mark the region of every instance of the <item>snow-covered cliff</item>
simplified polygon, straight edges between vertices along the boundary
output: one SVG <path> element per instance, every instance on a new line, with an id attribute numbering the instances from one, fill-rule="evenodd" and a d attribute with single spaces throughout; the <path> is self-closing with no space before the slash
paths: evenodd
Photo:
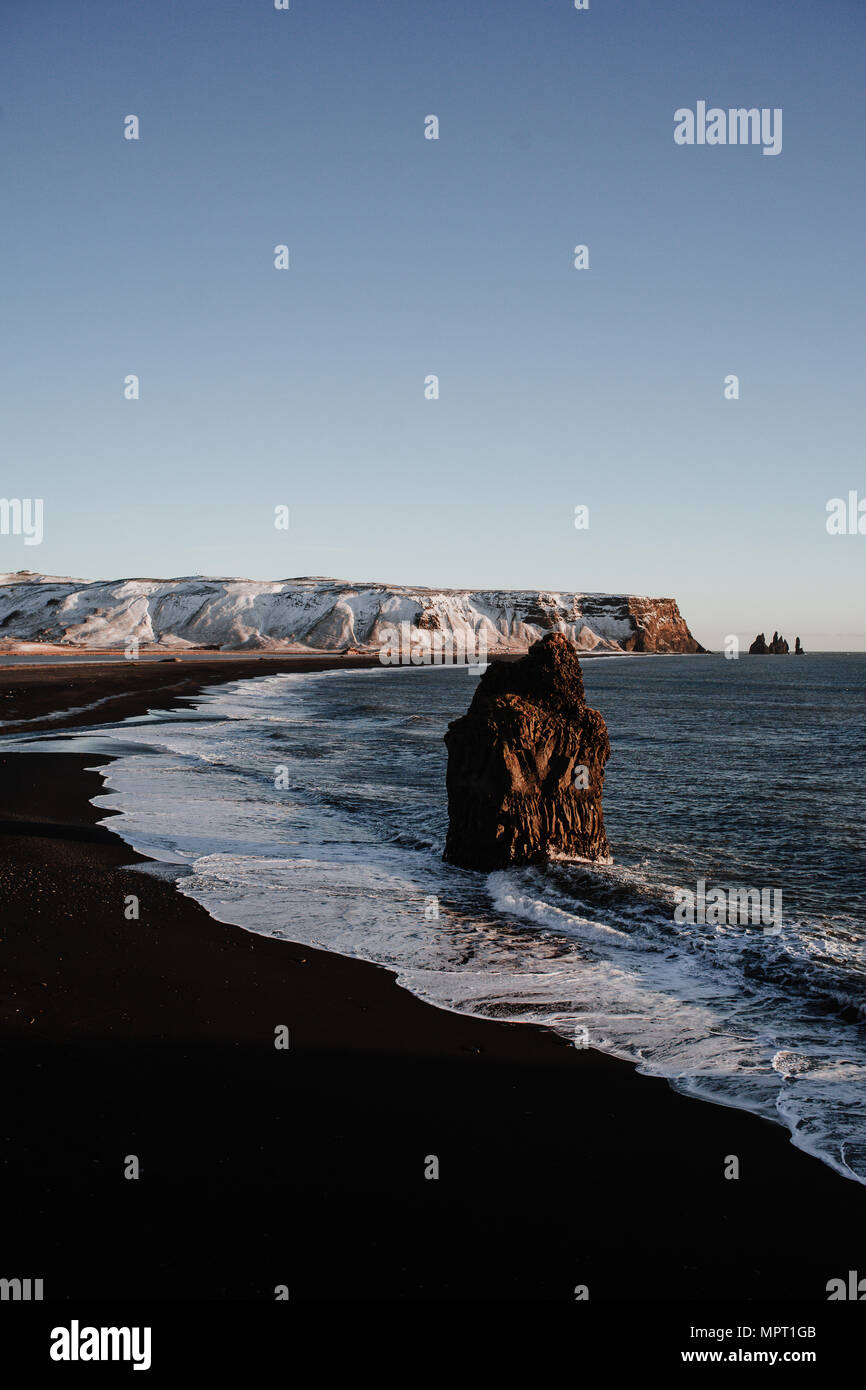
<path id="1" fill-rule="evenodd" d="M 79 648 L 122 648 L 129 638 L 166 648 L 206 647 L 233 650 L 328 652 L 350 649 L 375 650 L 388 640 L 387 630 L 402 623 L 461 639 L 485 640 L 488 652 L 524 650 L 548 630 L 559 630 L 585 650 L 664 652 L 701 652 L 673 599 L 560 592 L 439 590 L 372 583 L 353 584 L 326 578 L 302 578 L 271 582 L 195 577 L 166 580 L 132 579 L 90 583 L 23 572 L 0 576 L 0 647 L 8 649 L 21 643 L 57 644 Z"/>

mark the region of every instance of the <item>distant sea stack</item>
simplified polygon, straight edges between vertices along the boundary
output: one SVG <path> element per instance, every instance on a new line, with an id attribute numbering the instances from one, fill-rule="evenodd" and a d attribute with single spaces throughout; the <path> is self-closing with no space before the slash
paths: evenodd
<path id="1" fill-rule="evenodd" d="M 549 634 L 517 662 L 492 662 L 482 676 L 466 715 L 451 724 L 444 738 L 448 749 L 447 781 L 449 820 L 444 859 L 457 866 L 489 872 L 512 865 L 538 863 L 558 854 L 598 861 L 610 858 L 602 811 L 604 769 L 611 747 L 602 714 L 587 707 L 577 650 L 562 634 Z"/>
<path id="2" fill-rule="evenodd" d="M 768 645 L 763 632 L 759 634 L 749 648 L 749 654 L 788 654 L 790 650 L 788 643 L 778 632 L 774 632 L 772 640 Z M 799 637 L 796 637 L 796 654 L 803 654 Z"/>
<path id="3" fill-rule="evenodd" d="M 694 639 L 674 599 L 577 592 L 435 589 L 313 577 L 268 581 L 195 576 L 176 579 L 133 578 L 92 582 L 22 572 L 0 575 L 0 650 L 13 651 L 18 643 L 92 650 L 119 649 L 134 640 L 142 648 L 206 648 L 225 651 L 326 653 L 356 651 L 374 654 L 392 641 L 395 629 L 409 641 L 425 636 L 428 651 L 433 638 L 485 645 L 488 654 L 524 652 L 548 631 L 560 631 L 583 652 L 699 653 L 706 650 Z"/>

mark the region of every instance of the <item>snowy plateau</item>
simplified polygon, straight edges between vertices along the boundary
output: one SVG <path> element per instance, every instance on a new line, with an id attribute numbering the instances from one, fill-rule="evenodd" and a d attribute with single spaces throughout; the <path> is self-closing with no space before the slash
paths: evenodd
<path id="1" fill-rule="evenodd" d="M 562 632 L 585 652 L 702 652 L 673 599 L 572 592 L 430 589 L 372 582 L 354 584 L 318 576 L 269 582 L 227 578 L 128 579 L 91 582 L 22 572 L 0 575 L 0 651 L 27 651 L 36 648 L 119 649 L 133 639 L 143 648 L 315 653 L 379 650 L 388 639 L 387 632 L 402 623 L 458 639 L 485 640 L 488 652 L 521 652 L 550 630 Z"/>

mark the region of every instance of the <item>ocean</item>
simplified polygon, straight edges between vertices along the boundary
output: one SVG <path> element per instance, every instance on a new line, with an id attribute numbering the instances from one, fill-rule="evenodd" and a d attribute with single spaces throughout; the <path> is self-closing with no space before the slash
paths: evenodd
<path id="1" fill-rule="evenodd" d="M 606 866 L 566 861 L 484 875 L 455 869 L 441 860 L 447 822 L 444 731 L 467 708 L 478 678 L 465 668 L 391 668 L 268 676 L 211 688 L 182 710 L 39 740 L 42 747 L 75 746 L 111 753 L 106 792 L 96 803 L 117 812 L 109 825 L 216 917 L 247 929 L 389 966 L 406 989 L 437 1006 L 490 1018 L 546 1024 L 575 1043 L 628 1059 L 685 1093 L 758 1113 L 787 1127 L 794 1142 L 850 1179 L 866 1183 L 866 655 L 823 654 L 798 658 L 610 657 L 583 662 L 587 699 L 607 721 L 612 748 L 605 784 L 605 818 L 614 861 Z M 675 892 L 718 885 L 782 890 L 781 931 L 774 936 L 753 925 L 691 925 L 674 921 Z"/>

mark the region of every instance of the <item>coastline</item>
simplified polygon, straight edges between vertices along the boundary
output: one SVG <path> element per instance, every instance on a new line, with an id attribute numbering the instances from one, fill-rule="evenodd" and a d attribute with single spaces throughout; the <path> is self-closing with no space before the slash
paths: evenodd
<path id="1" fill-rule="evenodd" d="M 273 674 L 376 667 L 380 664 L 376 655 L 313 657 L 256 655 L 180 658 L 166 657 L 138 662 L 71 659 L 63 663 L 0 666 L 0 736 L 26 731 L 38 732 L 42 719 L 52 729 L 111 722 L 145 714 L 155 705 L 164 711 L 178 708 L 186 697 L 197 695 L 205 686 Z"/>
<path id="2" fill-rule="evenodd" d="M 268 938 L 217 922 L 169 881 L 125 867 L 146 862 L 99 822 L 107 813 L 91 806 L 107 758 L 81 753 L 1 753 L 3 1019 L 9 1081 L 3 1162 L 16 1199 L 8 1221 L 5 1264 L 45 1278 L 47 1298 L 271 1298 L 278 1283 L 300 1299 L 574 1298 L 575 1285 L 587 1284 L 592 1299 L 824 1299 L 826 1282 L 857 1265 L 856 1221 L 866 1213 L 866 1192 L 791 1145 L 787 1131 L 751 1115 L 675 1094 L 664 1081 L 638 1075 L 631 1064 L 574 1048 L 544 1028 L 475 1019 L 436 1009 L 399 988 L 389 970 Z M 212 661 L 170 683 L 151 665 L 120 690 L 130 666 L 81 673 L 81 682 L 18 667 L 15 700 L 47 719 L 56 700 L 66 712 L 52 730 L 83 722 L 72 709 L 105 697 L 86 723 L 127 717 L 214 683 Z M 245 676 L 287 669 L 284 659 L 241 659 Z M 127 1154 L 140 1157 L 141 1179 L 125 1182 L 122 1167 Z M 122 907 L 128 893 L 141 899 L 141 919 L 127 922 Z M 730 1153 L 740 1158 L 741 1178 L 726 1182 L 722 1171 Z M 291 1049 L 275 1051 L 274 1027 L 290 1028 Z M 441 1160 L 439 1181 L 423 1178 L 428 1154 Z"/>
<path id="3" fill-rule="evenodd" d="M 194 655 L 147 657 L 133 663 L 114 655 L 109 661 L 90 654 L 71 656 L 56 662 L 4 663 L 0 657 L 0 736 L 27 731 L 38 732 L 40 718 L 52 729 L 115 721 L 144 714 L 152 707 L 170 711 L 180 706 L 185 696 L 196 696 L 205 686 L 282 673 L 307 674 L 330 670 L 395 668 L 383 665 L 377 653 L 319 655 Z M 666 653 L 604 652 L 581 653 L 581 660 L 655 657 Z M 496 660 L 516 661 L 523 652 L 495 653 Z"/>

